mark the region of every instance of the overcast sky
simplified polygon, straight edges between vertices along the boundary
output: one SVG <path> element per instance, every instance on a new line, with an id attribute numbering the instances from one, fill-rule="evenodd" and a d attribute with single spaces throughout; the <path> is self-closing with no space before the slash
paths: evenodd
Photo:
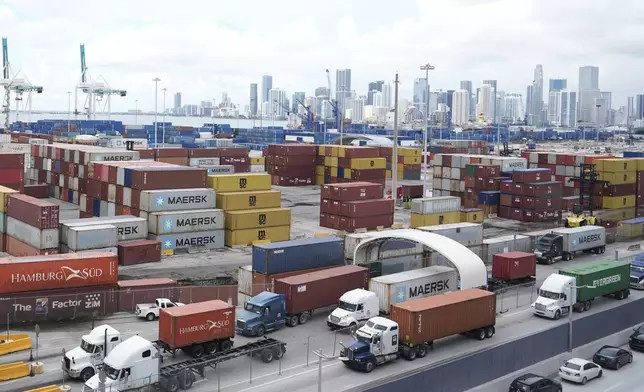
<path id="1" fill-rule="evenodd" d="M 289 97 L 295 91 L 304 91 L 311 96 L 315 87 L 326 86 L 325 68 L 331 69 L 334 90 L 336 68 L 352 68 L 352 87 L 360 95 L 366 94 L 367 82 L 381 79 L 393 81 L 395 72 L 400 71 L 400 96 L 410 99 L 414 77 L 425 76 L 418 68 L 421 63 L 431 62 L 437 69 L 430 74 L 431 89 L 459 89 L 459 80 L 472 80 L 477 87 L 483 79 L 498 79 L 499 90 L 525 94 L 526 85 L 532 82 L 534 65 L 543 63 L 546 91 L 548 78 L 567 77 L 570 88 L 577 89 L 579 65 L 596 65 L 600 67 L 600 89 L 613 92 L 613 109 L 625 104 L 626 96 L 644 92 L 644 0 L 638 0 L 403 0 L 326 0 L 322 1 L 268 0 L 128 0 L 0 0 L 0 33 L 9 39 L 9 56 L 14 73 L 21 69 L 34 84 L 44 85 L 45 92 L 34 99 L 34 109 L 67 109 L 67 90 L 73 90 L 80 77 L 79 43 L 85 43 L 88 68 L 92 77 L 104 76 L 113 88 L 127 89 L 128 97 L 113 99 L 113 110 L 133 109 L 136 98 L 142 110 L 152 110 L 154 106 L 154 76 L 161 77 L 159 88 L 168 87 L 167 106 L 172 106 L 172 93 L 182 91 L 184 103 L 197 103 L 201 100 L 215 98 L 218 103 L 224 90 L 242 107 L 249 102 L 249 82 L 261 83 L 261 74 L 273 75 L 273 86 L 285 89 Z"/>

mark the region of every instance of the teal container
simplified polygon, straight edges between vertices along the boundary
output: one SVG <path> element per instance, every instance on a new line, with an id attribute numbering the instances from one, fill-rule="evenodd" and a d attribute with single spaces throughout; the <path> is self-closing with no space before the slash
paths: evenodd
<path id="1" fill-rule="evenodd" d="M 5 213 L 1 212 L 0 213 L 0 233 L 4 234 L 6 231 L 6 217 Z"/>
<path id="2" fill-rule="evenodd" d="M 590 263 L 574 267 L 565 268 L 560 270 L 558 274 L 575 277 L 577 286 L 595 286 L 594 288 L 582 287 L 577 290 L 577 301 L 580 302 L 590 300 L 605 295 L 611 294 L 629 288 L 630 272 L 630 262 L 605 260 Z"/>

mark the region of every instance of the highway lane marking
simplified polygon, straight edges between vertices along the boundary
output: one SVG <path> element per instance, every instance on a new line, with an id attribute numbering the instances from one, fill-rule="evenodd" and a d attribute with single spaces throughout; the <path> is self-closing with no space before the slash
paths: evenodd
<path id="1" fill-rule="evenodd" d="M 262 387 L 284 381 L 285 380 L 302 376 L 306 374 L 316 372 L 319 370 L 316 365 L 315 368 L 291 375 L 281 377 L 275 380 L 269 381 L 244 389 L 237 391 L 241 392 L 250 391 Z M 248 379 L 247 381 L 229 384 L 222 386 L 222 389 L 248 383 Z M 322 365 L 323 370 L 330 367 L 337 366 L 343 364 L 340 362 L 337 362 L 326 365 Z M 273 372 L 257 377 L 259 379 L 269 376 L 279 375 L 279 372 Z M 289 369 L 282 370 L 282 374 L 286 371 L 294 369 L 301 366 L 297 366 Z"/>
<path id="2" fill-rule="evenodd" d="M 623 383 L 620 383 L 616 384 L 609 388 L 604 391 L 607 392 L 608 392 L 617 388 L 622 385 L 623 385 Z"/>

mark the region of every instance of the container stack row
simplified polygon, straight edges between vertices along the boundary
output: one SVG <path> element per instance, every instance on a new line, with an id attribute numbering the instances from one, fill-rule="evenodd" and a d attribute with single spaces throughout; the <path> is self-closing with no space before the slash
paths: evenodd
<path id="1" fill-rule="evenodd" d="M 262 156 L 260 157 L 250 157 L 250 161 L 249 172 L 254 173 L 262 173 L 266 172 L 266 158 Z"/>
<path id="2" fill-rule="evenodd" d="M 410 227 L 414 228 L 447 224 L 461 223 L 461 201 L 459 197 L 451 196 L 439 196 L 437 197 L 432 197 L 413 199 L 411 205 L 411 214 Z"/>
<path id="3" fill-rule="evenodd" d="M 465 188 L 463 204 L 464 208 L 478 208 L 482 210 L 484 216 L 491 216 L 498 215 L 501 182 L 508 178 L 501 175 L 500 166 L 489 164 L 467 164 L 465 167 L 465 174 L 464 178 Z"/>
<path id="4" fill-rule="evenodd" d="M 330 145 L 322 145 L 318 147 L 318 153 L 316 171 L 316 183 L 325 184 L 335 183 L 366 182 L 379 183 L 384 186 L 386 179 L 386 171 L 387 163 L 386 158 L 381 158 L 379 148 L 375 147 L 342 146 Z"/>
<path id="5" fill-rule="evenodd" d="M 437 140 L 432 141 L 431 151 L 436 154 L 459 154 L 482 155 L 488 155 L 491 150 L 487 141 L 467 140 L 451 140 L 447 139 Z"/>
<path id="6" fill-rule="evenodd" d="M 397 148 L 398 160 L 396 167 L 398 180 L 420 180 L 423 161 L 421 149 L 408 147 L 401 147 Z M 379 152 L 380 156 L 386 159 L 387 165 L 386 178 L 391 180 L 392 176 L 393 147 L 379 147 Z"/>
<path id="7" fill-rule="evenodd" d="M 350 232 L 359 229 L 375 229 L 381 227 L 391 227 L 394 222 L 394 199 L 384 198 L 384 187 L 381 183 L 361 182 L 343 184 L 326 184 L 321 187 L 320 216 L 320 226 Z"/>
<path id="8" fill-rule="evenodd" d="M 272 178 L 270 174 L 262 173 L 248 173 L 244 174 L 208 176 L 208 187 L 216 191 L 216 207 L 224 211 L 225 217 L 225 225 L 224 244 L 229 247 L 250 245 L 257 241 L 268 241 L 275 242 L 286 241 L 290 239 L 291 212 L 289 208 L 281 208 L 281 192 L 271 189 Z"/>
<path id="9" fill-rule="evenodd" d="M 529 169 L 517 170 L 512 173 L 512 179 L 503 181 L 501 187 L 499 218 L 509 219 L 527 222 L 557 222 L 561 221 L 562 197 L 562 184 L 552 180 L 552 173 L 550 169 L 543 168 Z"/>
<path id="10" fill-rule="evenodd" d="M 25 154 L 18 152 L 7 152 L 0 150 L 0 185 L 22 192 L 25 176 Z"/>
<path id="11" fill-rule="evenodd" d="M 250 164 L 249 152 L 248 149 L 239 147 L 222 147 L 220 148 L 196 148 L 192 149 L 184 148 L 167 148 L 153 149 L 154 153 L 154 158 L 156 161 L 185 166 L 195 166 L 207 169 L 209 174 L 225 174 L 249 172 Z"/>
<path id="12" fill-rule="evenodd" d="M 34 256 L 55 254 L 59 253 L 59 206 L 42 199 L 38 199 L 18 193 L 12 194 L 5 194 L 6 200 L 5 210 L 6 214 L 6 223 L 4 239 L 4 251 L 13 256 Z"/>
<path id="13" fill-rule="evenodd" d="M 266 172 L 272 176 L 272 184 L 280 186 L 302 186 L 315 184 L 317 146 L 305 144 L 272 144 L 267 147 L 265 156 L 266 164 Z"/>

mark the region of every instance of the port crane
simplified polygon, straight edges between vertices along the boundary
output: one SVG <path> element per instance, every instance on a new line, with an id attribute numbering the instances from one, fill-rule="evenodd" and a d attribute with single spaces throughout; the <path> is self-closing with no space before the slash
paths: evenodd
<path id="1" fill-rule="evenodd" d="M 303 124 L 305 127 L 305 129 L 313 131 L 314 114 L 310 107 L 310 106 L 305 105 L 303 102 L 296 98 L 296 102 L 300 105 L 305 109 L 306 115 L 303 115 L 299 113 L 295 114 L 302 119 L 304 121 Z"/>
<path id="2" fill-rule="evenodd" d="M 274 103 L 280 106 L 285 112 L 287 116 L 290 116 L 290 114 L 294 114 L 305 122 L 308 122 L 308 117 L 302 114 L 292 110 L 286 105 L 282 103 L 277 100 L 273 100 L 273 104 Z M 299 102 L 299 100 L 296 101 Z"/>
<path id="3" fill-rule="evenodd" d="M 4 86 L 5 91 L 2 110 L 5 116 L 4 128 L 7 133 L 9 129 L 11 104 L 11 92 L 15 93 L 16 109 L 16 121 L 19 121 L 19 115 L 21 110 L 26 111 L 29 117 L 31 113 L 32 105 L 32 92 L 39 94 L 43 92 L 43 86 L 33 85 L 22 71 L 13 74 L 10 65 L 8 54 L 8 42 L 6 37 L 2 37 L 3 74 L 0 85 Z M 26 99 L 23 98 L 25 93 L 27 94 Z"/>
<path id="4" fill-rule="evenodd" d="M 74 103 L 74 111 L 75 119 L 81 113 L 78 109 L 78 99 L 79 91 L 85 95 L 83 107 L 83 115 L 86 115 L 88 120 L 94 119 L 98 108 L 100 112 L 107 113 L 108 119 L 110 119 L 111 111 L 111 96 L 116 95 L 124 98 L 127 94 L 127 90 L 112 89 L 107 82 L 104 77 L 100 76 L 96 80 L 92 78 L 88 71 L 85 54 L 85 48 L 84 44 L 80 44 L 81 66 L 81 77 L 79 83 L 75 86 Z"/>

